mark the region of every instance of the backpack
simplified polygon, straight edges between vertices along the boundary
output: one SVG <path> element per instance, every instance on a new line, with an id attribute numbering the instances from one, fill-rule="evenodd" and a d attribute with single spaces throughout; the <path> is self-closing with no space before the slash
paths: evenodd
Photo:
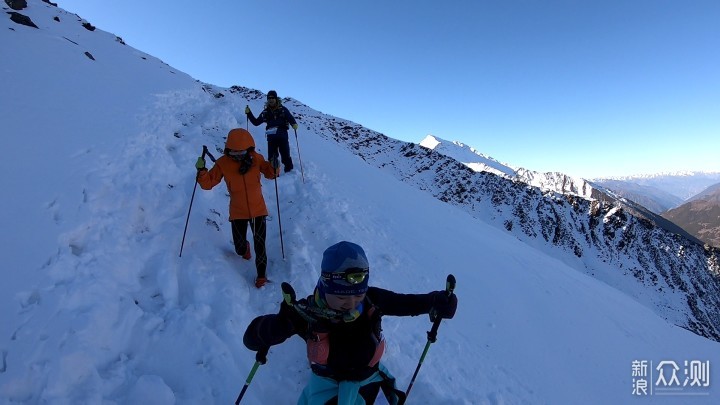
<path id="1" fill-rule="evenodd" d="M 305 337 L 307 348 L 307 356 L 311 367 L 318 368 L 317 366 L 327 366 L 331 350 L 330 343 L 330 337 L 331 331 L 316 330 L 311 323 Z M 365 317 L 370 324 L 370 332 L 371 338 L 375 346 L 375 351 L 367 366 L 374 367 L 378 364 L 385 350 L 385 339 L 382 333 L 381 322 L 381 314 L 379 310 L 367 300 L 372 306 L 360 317 Z"/>
<path id="2" fill-rule="evenodd" d="M 286 114 L 286 108 L 280 104 L 278 98 L 278 104 L 277 108 L 273 109 L 266 107 L 263 112 L 266 114 L 265 122 L 269 125 L 270 121 L 274 124 L 273 127 L 282 128 L 288 131 L 289 126 Z"/>

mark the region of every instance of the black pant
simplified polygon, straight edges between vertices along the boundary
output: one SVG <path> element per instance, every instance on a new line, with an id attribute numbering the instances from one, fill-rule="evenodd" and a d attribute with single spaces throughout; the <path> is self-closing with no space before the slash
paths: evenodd
<path id="1" fill-rule="evenodd" d="M 246 231 L 249 223 L 253 236 L 253 240 L 255 255 L 255 263 L 258 277 L 266 277 L 267 258 L 265 242 L 266 238 L 266 216 L 261 216 L 250 219 L 239 219 L 231 221 L 233 241 L 236 253 L 241 256 L 246 253 L 247 246 Z"/>
<path id="2" fill-rule="evenodd" d="M 290 154 L 289 139 L 289 135 L 287 133 L 283 134 L 270 135 L 267 137 L 268 145 L 268 160 L 272 161 L 273 158 L 280 156 L 285 172 L 292 170 L 294 166 Z"/>

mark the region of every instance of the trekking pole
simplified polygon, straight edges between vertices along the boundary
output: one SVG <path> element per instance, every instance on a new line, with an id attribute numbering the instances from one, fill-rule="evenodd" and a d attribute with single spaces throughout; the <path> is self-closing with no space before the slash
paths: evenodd
<path id="1" fill-rule="evenodd" d="M 238 405 L 244 396 L 259 367 L 267 362 L 267 358 L 266 358 L 269 348 L 263 348 L 256 353 L 256 360 L 238 397 L 235 402 L 235 405 Z"/>
<path id="2" fill-rule="evenodd" d="M 256 355 L 256 361 L 253 366 L 239 395 L 235 402 L 235 405 L 239 405 L 240 402 L 248 388 L 254 376 L 260 365 L 267 363 L 267 355 L 269 348 L 265 348 L 258 351 Z M 284 281 L 281 285 L 283 296 L 283 301 L 290 306 L 294 306 L 296 297 L 295 292 L 291 285 Z"/>
<path id="3" fill-rule="evenodd" d="M 183 256 L 182 255 L 186 233 L 189 221 L 190 213 L 191 211 L 198 182 L 197 181 L 197 176 L 195 177 L 195 183 L 192 194 L 189 208 L 187 216 L 180 250 L 179 257 Z M 204 160 L 205 155 L 209 156 L 214 163 L 216 159 L 210 153 L 205 145 L 203 145 L 203 152 L 201 156 Z"/>
<path id="4" fill-rule="evenodd" d="M 281 220 L 280 209 L 279 194 L 278 190 L 277 177 L 279 165 L 277 161 L 277 155 L 273 161 L 273 168 L 274 166 L 276 176 L 274 180 L 275 184 L 276 198 L 276 202 L 278 215 L 278 219 L 279 229 L 280 235 L 281 249 L 283 260 L 285 260 L 284 247 L 282 227 Z"/>
<path id="5" fill-rule="evenodd" d="M 436 315 L 434 320 L 433 318 L 433 324 L 431 330 L 427 332 L 428 339 L 416 369 L 405 394 L 406 400 L 417 376 L 420 368 L 423 363 L 427 353 L 431 344 L 435 342 L 437 338 L 437 332 L 441 322 L 442 318 Z M 449 297 L 453 295 L 456 283 L 455 277 L 451 274 L 448 274 L 446 282 L 446 292 Z"/>
<path id="6" fill-rule="evenodd" d="M 298 142 L 297 131 L 295 128 L 294 130 L 298 152 L 298 158 L 300 163 L 301 173 L 303 183 L 305 183 L 304 178 L 304 173 L 302 161 L 300 153 L 299 140 Z"/>

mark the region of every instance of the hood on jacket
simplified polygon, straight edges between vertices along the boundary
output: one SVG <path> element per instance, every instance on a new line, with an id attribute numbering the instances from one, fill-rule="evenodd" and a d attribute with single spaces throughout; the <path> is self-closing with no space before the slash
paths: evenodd
<path id="1" fill-rule="evenodd" d="M 252 147 L 254 148 L 255 144 L 254 140 L 252 136 L 246 129 L 240 128 L 236 128 L 229 131 L 226 142 L 225 146 L 225 150 L 246 150 Z"/>

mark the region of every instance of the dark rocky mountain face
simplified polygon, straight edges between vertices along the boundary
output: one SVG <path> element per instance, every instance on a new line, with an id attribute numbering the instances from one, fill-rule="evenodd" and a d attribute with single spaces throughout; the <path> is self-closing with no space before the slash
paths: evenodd
<path id="1" fill-rule="evenodd" d="M 626 204 L 601 194 L 590 199 L 541 190 L 518 181 L 509 180 L 490 173 L 474 171 L 458 161 L 421 146 L 392 139 L 353 123 L 318 113 L 292 99 L 285 103 L 293 110 L 302 123 L 304 116 L 312 116 L 315 128 L 310 128 L 327 139 L 334 140 L 370 164 L 407 183 L 467 212 L 472 216 L 511 233 L 532 248 L 542 249 L 575 268 L 610 285 L 633 297 L 670 322 L 720 342 L 720 250 L 703 245 L 670 229 L 673 224 L 637 205 Z M 552 271 L 552 269 L 528 269 L 528 271 Z"/>
<path id="2" fill-rule="evenodd" d="M 663 217 L 675 223 L 705 243 L 715 247 L 720 247 L 720 183 L 710 187 L 687 202 L 662 214 Z"/>

